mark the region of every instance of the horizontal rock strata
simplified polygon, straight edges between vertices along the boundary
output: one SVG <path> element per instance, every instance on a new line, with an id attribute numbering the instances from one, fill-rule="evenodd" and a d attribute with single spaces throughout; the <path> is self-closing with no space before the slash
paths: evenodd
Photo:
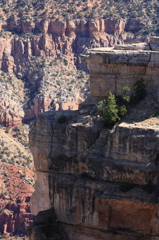
<path id="1" fill-rule="evenodd" d="M 132 94 L 134 84 L 137 80 L 139 75 L 144 79 L 147 89 L 154 87 L 158 87 L 158 83 L 159 51 L 159 37 L 152 37 L 149 43 L 141 43 L 129 45 L 117 46 L 113 48 L 102 48 L 90 49 L 85 53 L 80 56 L 87 61 L 89 67 L 90 73 L 90 92 L 91 96 L 101 97 L 105 97 L 110 91 L 117 95 L 122 95 L 123 91 L 123 87 L 126 86 L 130 88 Z"/>
<path id="2" fill-rule="evenodd" d="M 112 130 L 105 129 L 102 122 L 99 118 L 89 114 L 82 114 L 82 110 L 78 111 L 70 111 L 48 112 L 40 115 L 36 121 L 32 124 L 30 134 L 30 148 L 33 154 L 38 177 L 36 185 L 36 190 L 32 197 L 31 203 L 32 213 L 36 214 L 40 211 L 54 209 L 58 221 L 69 240 L 80 240 L 84 239 L 91 240 L 102 239 L 125 240 L 138 240 L 136 239 L 159 240 L 158 226 L 159 222 L 158 215 L 158 191 L 157 189 L 158 181 L 159 131 L 159 120 L 153 125 L 148 126 L 146 125 L 122 123 Z M 38 239 L 33 229 L 30 239 Z"/>

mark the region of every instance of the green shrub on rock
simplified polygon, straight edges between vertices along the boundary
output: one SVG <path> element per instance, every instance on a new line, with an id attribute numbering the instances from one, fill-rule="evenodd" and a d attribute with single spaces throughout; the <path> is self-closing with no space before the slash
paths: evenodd
<path id="1" fill-rule="evenodd" d="M 119 112 L 120 116 L 124 116 L 127 112 L 127 109 L 125 105 L 123 105 L 119 107 Z"/>
<path id="2" fill-rule="evenodd" d="M 122 99 L 126 102 L 129 103 L 131 99 L 130 95 L 129 97 L 130 88 L 127 86 L 125 86 L 121 89 L 123 89 Z"/>
<path id="3" fill-rule="evenodd" d="M 118 113 L 119 113 L 118 107 L 116 103 L 115 95 L 110 92 L 109 92 L 108 96 L 102 101 L 101 100 L 97 106 L 97 110 L 98 108 L 99 113 L 104 119 L 105 125 L 109 127 L 111 127 L 119 120 L 120 120 Z"/>

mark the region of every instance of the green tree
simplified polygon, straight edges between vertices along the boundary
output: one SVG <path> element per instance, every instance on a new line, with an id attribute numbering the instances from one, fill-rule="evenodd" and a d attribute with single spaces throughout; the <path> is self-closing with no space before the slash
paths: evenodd
<path id="1" fill-rule="evenodd" d="M 105 125 L 109 127 L 111 127 L 119 120 L 120 120 L 119 116 L 118 115 L 118 107 L 116 103 L 115 96 L 115 95 L 110 92 L 109 92 L 108 96 L 102 101 L 101 100 L 97 106 L 97 108 L 100 114 L 104 119 Z"/>
<path id="2" fill-rule="evenodd" d="M 130 88 L 126 86 L 125 86 L 121 89 L 123 89 L 123 93 L 121 97 L 120 95 L 117 99 L 117 103 L 119 111 L 119 115 L 120 117 L 124 116 L 127 112 L 127 108 L 131 99 L 132 98 L 128 95 L 130 91 Z"/>
<path id="3" fill-rule="evenodd" d="M 127 112 L 127 109 L 125 105 L 121 105 L 119 108 L 119 114 L 120 116 L 124 116 Z"/>
<path id="4" fill-rule="evenodd" d="M 130 88 L 126 86 L 125 86 L 121 89 L 123 89 L 123 92 L 122 97 L 125 102 L 130 102 L 130 96 L 128 95 L 130 91 Z"/>

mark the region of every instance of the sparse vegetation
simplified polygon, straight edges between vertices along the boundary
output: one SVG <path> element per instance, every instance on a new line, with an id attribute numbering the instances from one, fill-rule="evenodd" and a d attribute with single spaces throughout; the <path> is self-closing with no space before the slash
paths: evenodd
<path id="1" fill-rule="evenodd" d="M 131 29 L 131 32 L 137 34 L 148 35 L 153 33 L 155 35 L 159 34 L 158 20 L 159 18 L 159 1 L 150 1 L 142 0 L 132 1 L 122 0 L 118 1 L 114 0 L 110 1 L 105 0 L 99 1 L 92 1 L 91 4 L 88 0 L 84 1 L 62 0 L 54 1 L 56 0 L 50 0 L 36 1 L 32 0 L 26 1 L 18 0 L 12 1 L 2 1 L 2 13 L 0 17 L 3 21 L 5 15 L 9 21 L 13 22 L 17 20 L 25 21 L 31 24 L 32 23 L 37 20 L 42 21 L 53 18 L 58 21 L 80 19 L 108 19 L 113 20 L 130 19 L 135 20 L 140 18 L 140 23 L 138 26 Z M 25 30 L 22 31 L 18 29 L 14 29 L 14 33 L 19 34 L 25 33 Z M 44 30 L 40 29 L 38 30 L 42 32 Z"/>
<path id="2" fill-rule="evenodd" d="M 134 96 L 132 97 L 130 97 L 129 92 L 130 92 L 130 88 L 126 86 L 123 87 L 123 94 L 120 96 L 115 97 L 115 95 L 110 92 L 106 98 L 102 101 L 101 100 L 97 106 L 97 110 L 100 116 L 103 117 L 105 124 L 105 126 L 110 127 L 114 126 L 114 124 L 118 121 L 124 116 L 125 116 L 128 111 L 128 109 L 135 104 L 137 104 L 139 101 L 144 99 L 147 93 L 144 81 L 139 75 L 138 78 L 138 79 L 134 85 Z"/>
<path id="3" fill-rule="evenodd" d="M 119 112 L 117 104 L 116 105 L 115 95 L 110 92 L 106 98 L 102 102 L 101 100 L 97 106 L 98 111 L 100 114 L 104 119 L 105 125 L 109 127 L 111 127 L 119 120 L 120 120 L 119 116 Z"/>
<path id="4" fill-rule="evenodd" d="M 16 165 L 27 168 L 30 168 L 30 164 L 32 163 L 32 156 L 29 150 L 28 145 L 28 135 L 27 137 L 28 131 L 28 126 L 24 125 L 21 125 L 17 126 L 12 129 L 10 127 L 9 132 L 9 134 L 13 135 L 14 141 L 11 141 L 10 138 L 11 137 L 7 138 L 8 130 L 6 133 L 6 128 L 4 127 L 1 128 L 0 147 L 1 145 L 0 155 L 1 161 L 9 164 Z M 5 139 L 4 137 L 5 135 Z"/>

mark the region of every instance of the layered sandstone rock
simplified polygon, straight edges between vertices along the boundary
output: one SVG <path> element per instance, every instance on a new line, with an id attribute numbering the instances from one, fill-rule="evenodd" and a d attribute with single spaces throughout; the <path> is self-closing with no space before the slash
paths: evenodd
<path id="1" fill-rule="evenodd" d="M 85 46 L 91 48 L 90 41 L 94 39 L 92 47 L 98 46 L 107 47 L 113 46 L 116 44 L 121 44 L 127 38 L 127 34 L 124 33 L 125 27 L 125 23 L 120 20 L 106 20 L 102 20 L 80 21 L 81 20 L 69 21 L 65 22 L 61 21 L 44 21 L 33 23 L 25 21 L 19 21 L 11 22 L 9 21 L 2 25 L 2 34 L 0 38 L 0 47 L 1 69 L 7 72 L 22 73 L 24 74 L 25 68 L 28 66 L 29 62 L 27 62 L 31 56 L 54 56 L 58 53 L 55 51 L 59 50 L 70 57 L 76 57 L 77 59 L 77 54 L 81 53 Z M 19 33 L 25 33 L 22 35 L 10 35 L 9 31 L 13 31 Z M 75 66 L 80 66 L 81 63 L 77 61 L 73 58 L 71 63 L 77 65 Z M 3 34 L 3 29 L 8 32 Z M 37 36 L 36 33 L 40 33 Z"/>
<path id="2" fill-rule="evenodd" d="M 35 178 L 35 173 L 30 170 L 25 170 L 26 176 L 24 180 L 24 175 L 22 175 L 24 172 L 23 168 L 19 168 L 19 167 L 2 162 L 0 165 L 0 183 L 1 181 L 0 190 L 0 233 L 9 238 L 9 236 L 18 235 L 22 237 L 27 234 L 27 229 L 30 223 L 34 220 L 34 216 L 30 213 L 30 197 L 33 193 L 34 189 L 29 178 L 29 176 L 31 180 L 31 176 Z"/>
<path id="3" fill-rule="evenodd" d="M 33 123 L 30 135 L 30 148 L 33 154 L 38 178 L 36 186 L 36 190 L 32 197 L 31 205 L 32 211 L 35 214 L 42 211 L 54 208 L 58 220 L 69 239 L 98 239 L 119 239 L 149 239 L 157 239 L 158 231 L 158 217 L 157 192 L 156 187 L 158 183 L 158 170 L 157 165 L 159 149 L 158 144 L 159 122 L 157 121 L 154 125 L 147 127 L 139 125 L 122 123 L 112 131 L 104 128 L 101 121 L 96 117 L 73 112 L 49 112 L 39 116 L 36 122 Z M 66 119 L 66 123 L 60 124 L 58 122 L 64 115 Z"/>
<path id="4" fill-rule="evenodd" d="M 38 22 L 38 21 L 33 22 L 25 20 L 8 19 L 3 21 L 1 28 L 2 28 L 0 39 L 0 69 L 5 72 L 11 75 L 15 74 L 18 78 L 25 79 L 30 85 L 30 89 L 34 88 L 38 89 L 45 84 L 40 75 L 37 80 L 33 77 L 33 73 L 40 71 L 39 68 L 44 70 L 45 66 L 41 64 L 40 67 L 36 65 L 37 58 L 51 59 L 60 58 L 60 54 L 64 54 L 65 58 L 64 67 L 61 67 L 59 71 L 67 75 L 68 70 L 70 68 L 75 76 L 76 72 L 76 67 L 85 70 L 87 70 L 86 62 L 78 56 L 85 48 L 104 47 L 111 47 L 117 44 L 122 44 L 130 36 L 125 31 L 125 27 L 129 32 L 129 26 L 125 24 L 122 20 L 93 20 L 87 21 L 83 20 L 61 21 L 56 21 L 52 19 Z M 47 95 L 48 89 L 44 89 L 47 96 L 41 96 L 40 98 L 29 96 L 29 102 L 26 102 L 27 96 L 24 103 L 22 98 L 23 106 L 20 102 L 21 108 L 17 112 L 14 106 L 9 109 L 5 109 L 3 104 L 2 110 L 0 113 L 0 124 L 11 127 L 19 124 L 23 121 L 27 121 L 35 118 L 38 114 L 51 109 L 51 104 L 54 103 L 54 109 L 77 109 L 80 102 L 84 100 L 84 98 L 79 96 L 83 90 L 75 89 L 77 95 L 70 99 L 66 98 L 68 94 L 61 91 L 65 99 L 61 100 L 60 97 L 57 101 L 55 96 L 50 97 L 49 92 Z M 57 85 L 53 86 L 56 92 Z M 10 98 L 9 102 L 13 102 Z M 65 66 L 68 65 L 68 69 Z"/>
<path id="5" fill-rule="evenodd" d="M 15 205 L 10 206 L 10 209 L 4 209 L 0 214 L 0 220 L 1 224 L 0 228 L 1 232 L 2 233 L 9 236 L 15 235 L 17 234 L 26 235 L 28 226 L 32 222 L 34 218 L 32 214 L 30 212 L 29 204 L 23 203 L 23 206 L 22 205 L 18 204 L 13 204 Z M 23 207 L 23 209 L 21 208 Z"/>
<path id="6" fill-rule="evenodd" d="M 21 32 L 25 32 L 25 36 L 19 37 L 16 34 L 16 37 L 9 35 L 5 40 L 5 34 L 1 36 L 0 40 L 0 44 L 1 48 L 0 55 L 2 60 L 1 64 L 1 68 L 5 71 L 12 71 L 16 73 L 22 73 L 29 56 L 53 56 L 57 55 L 56 50 L 59 50 L 69 56 L 74 57 L 74 54 L 77 58 L 76 54 L 81 53 L 83 49 L 83 45 L 90 47 L 90 40 L 94 40 L 94 46 L 103 46 L 108 47 L 118 43 L 118 44 L 122 43 L 124 39 L 121 34 L 123 33 L 124 29 L 124 24 L 120 21 L 97 20 L 91 21 L 78 21 L 80 20 L 66 22 L 49 20 L 51 21 L 43 21 L 38 23 L 27 25 L 30 24 L 26 21 L 22 21 L 9 24 L 7 21 L 7 24 L 2 26 L 2 30 Z M 81 65 L 73 59 L 73 64 Z M 32 32 L 41 32 L 37 35 L 33 35 Z M 110 31 L 113 35 L 109 35 Z M 76 43 L 78 45 L 75 47 Z"/>
<path id="7" fill-rule="evenodd" d="M 80 111 L 69 111 L 47 112 L 42 114 L 32 124 L 30 134 L 30 148 L 33 155 L 37 174 L 36 190 L 32 196 L 31 205 L 32 213 L 37 214 L 41 211 L 45 216 L 46 220 L 44 222 L 36 220 L 30 232 L 30 240 L 40 240 L 37 231 L 37 227 L 46 237 L 46 233 L 43 229 L 47 221 L 47 214 L 54 210 L 57 218 L 55 223 L 52 219 L 51 224 L 62 227 L 62 231 L 69 240 L 80 240 L 84 239 L 91 240 L 102 239 L 125 240 L 158 240 L 159 236 L 158 227 L 159 223 L 158 210 L 158 169 L 159 149 L 158 145 L 159 141 L 159 122 L 158 118 L 149 119 L 140 121 L 148 116 L 144 109 L 139 113 L 140 106 L 146 106 L 144 101 L 135 106 L 132 111 L 138 113 L 139 117 L 137 122 L 128 118 L 110 130 L 104 127 L 103 121 L 96 114 L 95 102 L 101 97 L 105 96 L 103 90 L 103 83 L 104 85 L 105 95 L 109 90 L 121 95 L 121 87 L 125 78 L 129 76 L 128 86 L 133 85 L 139 73 L 146 81 L 146 77 L 152 77 L 146 82 L 148 91 L 153 95 L 147 95 L 147 100 L 153 109 L 154 104 L 158 109 L 158 104 L 156 101 L 156 91 L 150 91 L 150 90 L 158 87 L 157 77 L 151 73 L 157 71 L 158 57 L 158 52 L 150 49 L 152 43 L 154 48 L 158 48 L 158 38 L 152 38 L 149 44 L 144 44 L 121 47 L 117 49 L 96 49 L 90 50 L 83 56 L 89 64 L 90 72 L 90 79 L 94 84 L 94 88 L 91 87 L 91 96 L 80 107 Z M 49 239 L 54 239 L 55 229 L 50 231 Z M 117 87 L 120 87 L 115 89 L 112 79 L 116 75 Z M 93 79 L 92 75 L 98 77 L 98 81 Z"/>
<path id="8" fill-rule="evenodd" d="M 131 94 L 132 93 L 134 85 L 140 75 L 144 79 L 147 89 L 154 87 L 158 88 L 158 79 L 159 51 L 158 53 L 159 45 L 159 37 L 152 37 L 148 43 L 141 43 L 129 45 L 117 46 L 113 48 L 101 48 L 89 50 L 85 54 L 81 55 L 87 62 L 89 66 L 90 72 L 90 91 L 91 96 L 102 97 L 106 96 L 110 91 L 116 95 L 122 95 L 123 89 L 124 86 L 128 86 L 131 90 Z"/>

